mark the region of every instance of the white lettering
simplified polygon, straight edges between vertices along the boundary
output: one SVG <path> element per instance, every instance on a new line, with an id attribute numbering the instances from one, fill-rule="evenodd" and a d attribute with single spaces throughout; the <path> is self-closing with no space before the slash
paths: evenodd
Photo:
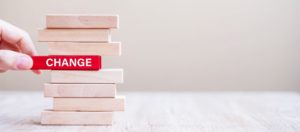
<path id="1" fill-rule="evenodd" d="M 85 65 L 84 61 L 85 60 L 81 58 L 79 59 L 78 60 L 78 66 L 81 67 Z"/>
<path id="2" fill-rule="evenodd" d="M 86 66 L 91 67 L 92 66 L 91 63 L 91 58 L 87 58 L 86 61 Z"/>
<path id="3" fill-rule="evenodd" d="M 61 60 L 59 59 L 60 60 L 54 59 L 54 66 L 56 67 L 58 65 L 60 67 Z"/>
<path id="4" fill-rule="evenodd" d="M 71 59 L 62 58 L 64 59 L 56 58 L 48 58 L 46 61 L 46 65 L 49 67 L 53 67 L 51 66 L 58 67 L 73 67 L 71 66 L 77 67 L 75 66 L 82 67 L 92 67 L 92 59 L 90 58 L 83 59 L 85 58 L 74 59 L 70 58 Z"/>
<path id="5" fill-rule="evenodd" d="M 62 64 L 61 66 L 64 67 L 64 66 L 68 67 L 69 66 L 68 63 L 67 59 L 63 59 Z"/>
<path id="6" fill-rule="evenodd" d="M 76 58 L 75 60 L 71 59 L 70 60 L 70 66 L 73 66 L 71 65 L 76 66 Z"/>
<path id="7" fill-rule="evenodd" d="M 53 62 L 52 58 L 50 58 L 46 60 L 46 65 L 49 67 L 53 66 Z M 48 62 L 51 61 L 50 63 Z M 52 63 L 51 64 L 51 62 L 52 62 Z"/>

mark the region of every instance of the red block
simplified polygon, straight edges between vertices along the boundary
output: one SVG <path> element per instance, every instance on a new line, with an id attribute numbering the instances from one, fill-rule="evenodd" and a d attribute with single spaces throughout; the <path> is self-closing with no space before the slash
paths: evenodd
<path id="1" fill-rule="evenodd" d="M 49 56 L 32 56 L 33 62 L 32 70 L 38 70 L 36 69 L 43 70 L 41 69 L 58 70 L 97 70 L 101 69 L 101 56 L 79 56 L 67 55 L 62 56 L 58 55 L 53 55 Z"/>

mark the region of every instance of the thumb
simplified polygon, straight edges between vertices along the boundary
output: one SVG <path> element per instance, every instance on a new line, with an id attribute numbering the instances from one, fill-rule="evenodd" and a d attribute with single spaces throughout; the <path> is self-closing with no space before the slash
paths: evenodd
<path id="1" fill-rule="evenodd" d="M 2 71 L 9 70 L 28 70 L 32 67 L 33 63 L 32 59 L 31 57 L 27 55 L 22 53 L 16 52 L 9 50 L 0 50 L 0 68 Z"/>

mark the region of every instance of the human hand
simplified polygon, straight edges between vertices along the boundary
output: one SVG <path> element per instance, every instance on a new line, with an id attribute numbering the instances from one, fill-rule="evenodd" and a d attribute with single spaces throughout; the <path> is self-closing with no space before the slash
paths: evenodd
<path id="1" fill-rule="evenodd" d="M 30 37 L 27 32 L 24 31 L 0 19 L 0 72 L 4 72 L 8 70 L 28 70 L 32 67 L 33 63 L 31 56 L 37 55 L 37 52 Z M 33 72 L 37 74 L 38 74 L 42 73 L 38 70 L 34 70 Z"/>

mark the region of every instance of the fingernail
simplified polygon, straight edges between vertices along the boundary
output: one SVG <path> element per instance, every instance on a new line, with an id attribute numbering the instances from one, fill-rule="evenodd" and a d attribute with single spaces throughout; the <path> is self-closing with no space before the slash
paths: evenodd
<path id="1" fill-rule="evenodd" d="M 19 56 L 17 59 L 16 63 L 17 69 L 22 70 L 26 70 L 31 68 L 31 59 L 29 57 L 25 56 Z"/>

